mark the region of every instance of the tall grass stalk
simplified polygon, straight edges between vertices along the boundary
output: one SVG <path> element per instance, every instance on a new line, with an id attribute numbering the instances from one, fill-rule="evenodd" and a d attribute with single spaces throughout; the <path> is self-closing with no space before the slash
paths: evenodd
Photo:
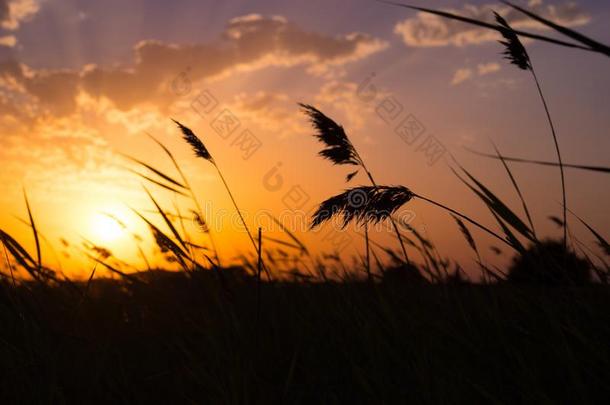
<path id="1" fill-rule="evenodd" d="M 564 169 L 574 169 L 594 172 L 610 174 L 610 167 L 604 166 L 581 165 L 577 164 L 563 163 Z M 545 166 L 557 167 L 560 165 L 556 162 L 544 161 L 531 159 L 527 159 L 518 157 L 514 157 L 502 156 L 503 161 L 512 162 L 532 164 L 536 165 Z M 476 155 L 485 157 L 493 159 L 500 159 L 497 155 L 477 151 L 467 147 L 464 147 L 464 149 Z"/>
<path id="2" fill-rule="evenodd" d="M 542 102 L 550 128 L 558 160 L 560 172 L 562 192 L 563 212 L 563 240 L 564 250 L 567 250 L 567 213 L 566 190 L 563 163 L 555 128 L 546 100 L 542 91 L 541 86 L 529 54 L 516 33 L 503 17 L 496 13 L 495 14 L 498 30 L 506 40 L 499 42 L 505 46 L 504 57 L 520 69 L 529 71 L 532 75 Z"/>
<path id="3" fill-rule="evenodd" d="M 258 229 L 258 237 L 257 260 L 257 295 L 256 293 L 257 299 L 257 326 L 260 317 L 261 299 L 261 283 L 262 263 L 263 265 L 262 256 L 262 229 L 260 226 Z"/>
<path id="4" fill-rule="evenodd" d="M 325 144 L 326 148 L 319 152 L 320 156 L 331 161 L 336 165 L 353 165 L 358 166 L 364 170 L 371 183 L 378 192 L 380 189 L 360 155 L 345 132 L 343 127 L 314 107 L 310 105 L 299 103 L 306 115 L 308 115 L 313 126 L 318 132 L 314 135 L 321 142 Z M 410 265 L 410 260 L 402 237 L 393 216 L 389 216 L 388 218 L 392 224 L 395 233 L 400 245 L 406 263 Z M 356 171 L 347 175 L 346 180 L 348 183 L 359 172 Z"/>
<path id="5" fill-rule="evenodd" d="M 217 172 L 228 194 L 245 229 L 251 243 L 257 253 L 258 253 L 258 246 L 247 224 L 228 184 L 220 168 L 203 143 L 190 128 L 183 125 L 177 121 L 173 120 L 182 132 L 184 140 L 192 146 L 196 156 L 205 159 L 213 165 Z M 267 275 L 270 279 L 270 274 L 262 263 Z"/>
<path id="6" fill-rule="evenodd" d="M 40 242 L 38 233 L 33 217 L 28 198 L 24 188 L 23 192 L 29 219 L 33 234 L 35 242 L 36 248 L 37 260 L 38 272 L 40 273 L 42 269 L 42 259 Z"/>
<path id="7" fill-rule="evenodd" d="M 524 196 L 508 164 L 499 150 L 496 145 L 492 141 L 492 144 L 496 153 L 497 157 L 502 163 L 521 202 L 525 214 L 528 220 L 534 239 L 537 239 L 535 228 L 531 215 Z"/>
<path id="8" fill-rule="evenodd" d="M 343 228 L 353 221 L 360 224 L 377 223 L 386 219 L 411 200 L 417 198 L 444 210 L 463 219 L 513 248 L 515 247 L 507 240 L 490 229 L 471 218 L 443 204 L 418 194 L 403 186 L 359 186 L 345 191 L 322 202 L 314 213 L 310 227 L 314 228 L 336 216 L 342 216 Z M 363 204 L 356 206 L 352 203 L 352 195 L 362 196 Z M 421 235 L 415 235 L 421 239 Z"/>
<path id="9" fill-rule="evenodd" d="M 365 223 L 364 226 L 365 239 L 366 261 L 365 266 L 366 264 L 366 269 L 367 275 L 369 282 L 373 281 L 371 272 L 370 263 L 370 252 L 369 241 L 368 224 Z"/>
<path id="10" fill-rule="evenodd" d="M 410 265 L 410 260 L 401 234 L 396 223 L 395 219 L 391 216 L 388 217 L 393 227 L 395 233 L 399 242 L 406 263 Z M 364 162 L 356 150 L 356 154 L 360 160 L 361 166 L 367 175 L 373 186 L 377 189 L 379 189 L 379 187 L 375 181 L 371 173 L 366 166 Z"/>
<path id="11" fill-rule="evenodd" d="M 5 243 L 3 241 L 2 243 L 3 249 L 7 265 L 7 266 L 9 269 L 11 277 L 11 282 L 12 280 L 13 287 L 16 287 L 16 282 L 15 280 L 13 267 L 10 261 L 6 247 Z"/>
<path id="12" fill-rule="evenodd" d="M 198 213 L 201 218 L 205 219 L 203 211 L 186 176 L 177 161 L 174 157 L 170 150 L 162 143 L 150 134 L 148 132 L 147 134 L 150 138 L 161 147 L 168 156 L 179 174 L 183 182 L 185 187 L 188 191 L 191 199 L 195 206 Z M 207 233 L 209 239 L 213 250 L 214 250 L 215 260 L 218 267 L 222 267 L 220 258 L 215 240 L 215 239 L 210 228 Z"/>
<path id="13" fill-rule="evenodd" d="M 567 230 L 568 226 L 567 217 L 567 200 L 564 169 L 562 157 L 558 141 L 554 124 L 545 98 L 543 93 L 537 76 L 532 65 L 531 72 L 533 77 L 539 94 L 544 107 L 551 131 L 557 156 L 560 171 L 562 192 L 563 210 L 563 229 L 564 249 L 567 249 Z"/>

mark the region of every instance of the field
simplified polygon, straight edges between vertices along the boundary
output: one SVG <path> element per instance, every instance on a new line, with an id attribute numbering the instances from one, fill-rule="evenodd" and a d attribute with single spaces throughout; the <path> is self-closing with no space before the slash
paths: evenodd
<path id="1" fill-rule="evenodd" d="M 0 308 L 2 376 L 0 394 L 3 403 L 147 403 L 154 402 L 227 403 L 508 403 L 603 403 L 610 395 L 607 383 L 610 373 L 610 294 L 601 286 L 550 288 L 455 284 L 439 285 L 414 285 L 394 281 L 384 283 L 266 284 L 262 286 L 260 311 L 257 315 L 255 279 L 230 278 L 223 289 L 208 272 L 187 277 L 182 273 L 156 272 L 142 275 L 142 281 L 128 283 L 99 279 L 90 284 L 86 298 L 83 294 L 86 284 L 12 289 L 3 283 Z"/>

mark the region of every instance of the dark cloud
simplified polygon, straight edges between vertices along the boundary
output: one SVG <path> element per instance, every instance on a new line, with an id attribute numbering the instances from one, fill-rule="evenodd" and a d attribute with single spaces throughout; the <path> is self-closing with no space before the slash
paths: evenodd
<path id="1" fill-rule="evenodd" d="M 153 101 L 160 103 L 167 102 L 169 82 L 187 67 L 191 81 L 228 74 L 236 70 L 252 70 L 270 66 L 290 66 L 301 64 L 308 66 L 312 70 L 323 71 L 333 66 L 339 66 L 365 57 L 384 48 L 386 44 L 365 34 L 353 34 L 335 37 L 307 32 L 279 17 L 266 18 L 258 15 L 251 15 L 231 20 L 217 42 L 208 44 L 182 45 L 175 45 L 152 41 L 144 41 L 135 47 L 135 65 L 130 69 L 115 69 L 93 68 L 83 74 L 83 86 L 88 93 L 109 98 L 120 108 L 125 109 L 142 102 Z M 127 85 L 129 92 L 124 91 Z"/>
<path id="2" fill-rule="evenodd" d="M 75 111 L 77 94 L 82 91 L 96 99 L 104 98 L 111 101 L 118 109 L 125 111 L 138 105 L 148 103 L 163 109 L 175 101 L 169 87 L 173 79 L 188 67 L 189 78 L 193 81 L 230 74 L 235 71 L 253 70 L 271 66 L 285 66 L 304 65 L 312 72 L 322 72 L 365 57 L 386 47 L 386 43 L 365 34 L 352 34 L 340 36 L 329 36 L 305 31 L 281 17 L 263 17 L 255 14 L 230 20 L 218 41 L 207 44 L 179 45 L 145 40 L 134 47 L 134 62 L 131 66 L 108 68 L 90 65 L 79 71 L 56 71 L 34 70 L 12 61 L 0 65 L 0 88 L 13 87 L 24 99 L 33 98 L 39 103 L 40 111 L 59 116 L 67 115 Z"/>
<path id="3" fill-rule="evenodd" d="M 0 0 L 0 23 L 2 23 L 8 20 L 9 18 L 9 4 L 8 4 L 10 0 Z"/>
<path id="4" fill-rule="evenodd" d="M 24 82 L 25 88 L 29 94 L 37 98 L 52 115 L 59 116 L 64 116 L 70 114 L 76 107 L 76 96 L 79 78 L 76 74 L 69 72 L 52 72 L 48 73 L 40 74 L 28 79 Z"/>

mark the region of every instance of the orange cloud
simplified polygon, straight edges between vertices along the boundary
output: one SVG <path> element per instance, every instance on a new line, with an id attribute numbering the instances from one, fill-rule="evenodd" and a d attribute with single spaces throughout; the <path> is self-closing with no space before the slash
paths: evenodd
<path id="1" fill-rule="evenodd" d="M 458 85 L 475 78 L 490 75 L 499 72 L 501 69 L 501 64 L 494 62 L 477 64 L 476 69 L 467 67 L 459 69 L 455 71 L 451 81 L 451 85 L 454 86 Z"/>
<path id="2" fill-rule="evenodd" d="M 14 30 L 18 28 L 21 22 L 26 21 L 39 11 L 40 5 L 38 0 L 0 0 L 0 27 L 9 30 Z"/>
<path id="3" fill-rule="evenodd" d="M 431 47 L 476 45 L 496 40 L 498 36 L 495 32 L 456 21 L 418 11 L 416 17 L 407 19 L 397 24 L 394 29 L 394 33 L 400 36 L 406 45 L 416 47 Z M 494 24 L 493 11 L 497 11 L 507 19 L 515 29 L 545 29 L 544 26 L 532 20 L 528 17 L 509 7 L 491 4 L 477 6 L 473 5 L 466 5 L 460 10 L 447 10 L 450 12 Z M 573 2 L 555 5 L 544 5 L 542 0 L 530 0 L 528 8 L 535 13 L 565 26 L 572 27 L 586 25 L 590 20 L 590 16 L 581 10 L 577 4 Z"/>
<path id="4" fill-rule="evenodd" d="M 15 31 L 20 27 L 21 23 L 30 19 L 39 11 L 40 5 L 38 0 L 0 0 L 0 30 Z M 17 39 L 15 35 L 3 35 L 0 31 L 0 48 L 4 47 L 9 48 L 15 47 L 17 43 Z"/>
<path id="5" fill-rule="evenodd" d="M 135 46 L 135 60 L 133 66 L 107 68 L 91 65 L 79 71 L 57 71 L 35 70 L 14 61 L 0 64 L 0 88 L 11 91 L 23 102 L 35 102 L 28 107 L 36 117 L 46 113 L 56 116 L 68 116 L 76 110 L 76 96 L 82 91 L 96 99 L 107 99 L 120 110 L 127 111 L 139 105 L 152 105 L 164 111 L 175 101 L 175 96 L 170 90 L 171 81 L 187 67 L 189 71 L 189 78 L 194 81 L 229 75 L 238 71 L 262 69 L 266 67 L 304 65 L 310 74 L 320 73 L 366 57 L 385 48 L 387 43 L 364 34 L 357 33 L 339 36 L 329 36 L 305 31 L 281 17 L 265 17 L 255 14 L 230 20 L 218 41 L 206 44 L 184 45 L 169 44 L 156 41 L 143 41 Z M 10 111 L 6 108 L 0 111 L 0 115 Z M 19 118 L 23 119 L 26 114 L 22 112 Z"/>

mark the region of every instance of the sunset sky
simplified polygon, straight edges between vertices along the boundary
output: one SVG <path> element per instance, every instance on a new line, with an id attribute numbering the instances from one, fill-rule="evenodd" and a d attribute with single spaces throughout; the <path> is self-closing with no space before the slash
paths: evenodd
<path id="1" fill-rule="evenodd" d="M 466 153 L 463 146 L 490 152 L 493 141 L 505 155 L 552 161 L 556 159 L 547 121 L 531 76 L 504 61 L 495 34 L 370 0 L 252 1 L 152 1 L 0 0 L 0 228 L 13 235 L 29 249 L 35 248 L 29 230 L 18 218 L 27 218 L 22 189 L 26 188 L 37 226 L 54 247 L 70 274 L 82 275 L 77 248 L 85 239 L 110 249 L 117 257 L 141 267 L 132 238 L 103 214 L 117 216 L 131 231 L 145 237 L 145 249 L 152 251 L 152 242 L 142 221 L 129 210 L 133 208 L 162 225 L 137 176 L 126 169 L 138 168 L 121 155 L 125 153 L 179 177 L 161 149 L 146 135 L 147 131 L 169 147 L 181 164 L 214 230 L 214 217 L 220 225 L 216 233 L 220 253 L 226 260 L 252 249 L 234 217 L 231 202 L 212 165 L 193 156 L 170 117 L 192 128 L 203 140 L 226 177 L 253 230 L 266 212 L 283 219 L 294 218 L 294 210 L 308 212 L 323 200 L 342 191 L 349 168 L 333 166 L 316 155 L 320 148 L 297 102 L 312 104 L 343 125 L 379 183 L 405 186 L 473 216 L 494 229 L 493 216 L 449 170 L 450 153 L 521 213 L 519 201 L 500 163 Z M 525 40 L 554 118 L 565 162 L 609 166 L 610 60 L 604 56 Z M 547 217 L 561 215 L 561 192 L 558 169 L 514 164 L 512 168 L 531 207 L 539 233 L 559 238 L 561 232 Z M 566 1 L 533 0 L 523 3 L 540 14 L 610 44 L 610 3 L 590 0 Z M 606 236 L 610 235 L 610 191 L 607 175 L 567 170 L 568 206 Z M 473 256 L 450 216 L 418 201 L 404 206 L 403 215 L 415 215 L 412 224 L 433 240 L 443 255 L 460 261 L 466 269 L 474 269 Z M 491 19 L 493 9 L 504 15 L 515 28 L 541 30 L 534 24 L 497 2 L 412 1 L 419 5 L 457 10 L 462 14 Z M 304 219 L 292 228 L 313 250 L 331 252 L 338 237 L 325 228 L 310 234 Z M 188 202 L 154 186 L 147 186 L 167 210 L 174 211 L 174 201 L 187 216 Z M 350 230 L 339 245 L 345 257 L 362 250 L 363 240 Z M 588 244 L 593 239 L 572 217 L 572 232 Z M 401 137 L 397 128 L 403 123 L 417 123 L 422 130 Z M 390 231 L 372 234 L 374 241 L 396 247 Z M 485 259 L 497 264 L 509 260 L 510 252 L 499 258 L 484 247 Z M 220 125 L 227 116 L 236 124 L 230 130 Z M 482 247 L 492 241 L 473 230 Z M 54 267 L 57 260 L 46 251 L 45 262 Z M 368 184 L 361 173 L 350 184 Z M 276 229 L 268 229 L 269 235 L 286 238 Z"/>

